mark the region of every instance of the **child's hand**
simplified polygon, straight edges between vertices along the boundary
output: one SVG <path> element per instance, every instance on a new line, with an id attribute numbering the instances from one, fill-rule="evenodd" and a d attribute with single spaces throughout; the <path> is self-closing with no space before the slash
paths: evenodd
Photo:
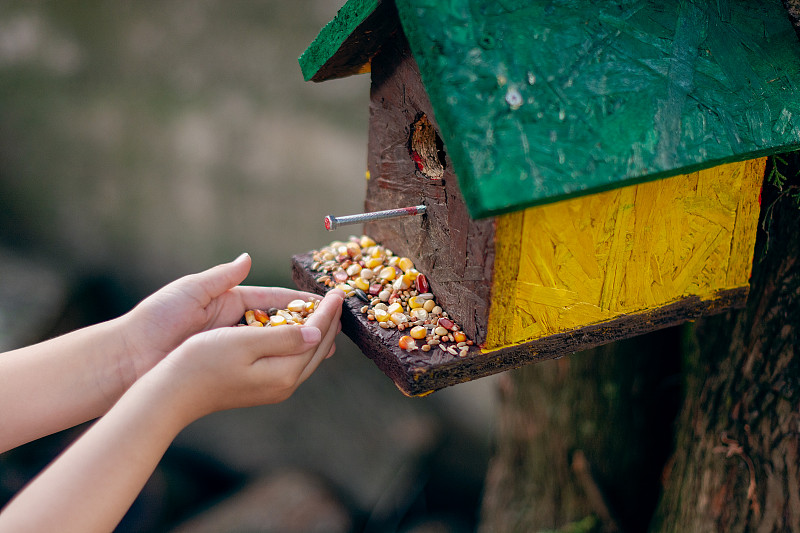
<path id="1" fill-rule="evenodd" d="M 119 362 L 123 373 L 131 383 L 136 380 L 187 339 L 198 332 L 235 324 L 248 308 L 284 307 L 287 302 L 299 298 L 306 299 L 313 295 L 287 289 L 279 288 L 239 286 L 250 270 L 251 260 L 247 254 L 243 254 L 233 262 L 219 265 L 200 273 L 185 276 L 167 285 L 143 301 L 122 318 L 125 325 L 123 332 L 130 355 L 130 360 Z"/>
<path id="2" fill-rule="evenodd" d="M 177 404 L 187 412 L 190 420 L 219 410 L 281 402 L 288 398 L 314 371 L 322 360 L 332 355 L 335 349 L 334 340 L 340 328 L 339 321 L 342 309 L 343 293 L 338 290 L 330 291 L 304 326 L 282 326 L 265 328 L 245 327 L 219 328 L 194 335 L 163 360 L 145 379 L 157 379 L 183 397 Z"/>

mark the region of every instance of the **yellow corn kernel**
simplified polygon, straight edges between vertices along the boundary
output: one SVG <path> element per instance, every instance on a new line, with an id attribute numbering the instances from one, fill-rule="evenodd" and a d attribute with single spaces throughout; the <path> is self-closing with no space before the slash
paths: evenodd
<path id="1" fill-rule="evenodd" d="M 400 257 L 397 262 L 397 266 L 404 272 L 408 272 L 409 270 L 414 268 L 414 264 L 413 264 L 412 260 L 406 257 Z"/>
<path id="2" fill-rule="evenodd" d="M 403 311 L 403 307 L 401 303 L 397 302 L 396 302 L 394 303 L 393 303 L 388 306 L 387 311 L 389 314 L 396 313 L 402 313 Z"/>
<path id="3" fill-rule="evenodd" d="M 365 266 L 370 269 L 374 269 L 379 266 L 383 265 L 383 259 L 380 257 L 371 257 L 365 261 Z"/>
<path id="4" fill-rule="evenodd" d="M 392 267 L 386 267 L 381 270 L 379 274 L 379 278 L 383 280 L 390 281 L 394 280 L 396 276 L 396 270 Z"/>
<path id="5" fill-rule="evenodd" d="M 317 305 L 317 304 L 316 300 L 310 300 L 304 304 L 304 310 L 306 314 L 310 314 L 316 309 Z"/>
<path id="6" fill-rule="evenodd" d="M 245 313 L 245 320 L 248 325 L 252 325 L 254 322 L 258 322 L 255 317 L 254 315 L 254 311 L 252 310 L 247 310 Z"/>
<path id="7" fill-rule="evenodd" d="M 269 322 L 270 326 L 277 326 L 284 325 L 287 323 L 287 319 L 282 315 L 281 314 L 277 314 L 270 317 Z"/>
<path id="8" fill-rule="evenodd" d="M 372 258 L 381 258 L 381 260 L 384 256 L 383 251 L 380 247 L 376 246 L 372 251 L 370 255 L 371 255 Z"/>
<path id="9" fill-rule="evenodd" d="M 369 282 L 365 279 L 361 277 L 358 277 L 351 281 L 352 284 L 363 291 L 368 291 L 370 286 Z"/>
<path id="10" fill-rule="evenodd" d="M 417 339 L 424 339 L 427 335 L 427 331 L 425 327 L 421 326 L 416 326 L 411 329 L 409 333 L 412 338 Z"/>
<path id="11" fill-rule="evenodd" d="M 394 281 L 393 288 L 398 291 L 405 290 L 409 289 L 413 282 L 408 276 L 404 274 L 398 278 Z"/>
<path id="12" fill-rule="evenodd" d="M 346 297 L 352 295 L 354 291 L 354 287 L 346 283 L 340 283 L 335 286 L 335 288 L 342 290 L 345 294 Z"/>
<path id="13" fill-rule="evenodd" d="M 376 321 L 381 322 L 387 321 L 389 318 L 389 313 L 385 310 L 379 309 L 375 309 L 374 312 L 375 317 Z"/>
<path id="14" fill-rule="evenodd" d="M 369 237 L 365 235 L 362 235 L 360 239 L 360 246 L 363 248 L 371 247 L 376 245 L 375 241 Z"/>

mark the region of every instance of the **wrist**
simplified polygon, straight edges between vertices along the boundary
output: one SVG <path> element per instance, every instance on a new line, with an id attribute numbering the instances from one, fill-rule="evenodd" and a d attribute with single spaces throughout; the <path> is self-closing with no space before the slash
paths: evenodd
<path id="1" fill-rule="evenodd" d="M 178 430 L 214 411 L 208 404 L 208 396 L 200 386 L 191 378 L 190 371 L 181 365 L 176 365 L 171 359 L 164 359 L 143 375 L 132 387 L 141 389 L 141 393 L 147 395 L 160 416 L 165 416 L 172 420 L 172 424 L 178 426 Z"/>

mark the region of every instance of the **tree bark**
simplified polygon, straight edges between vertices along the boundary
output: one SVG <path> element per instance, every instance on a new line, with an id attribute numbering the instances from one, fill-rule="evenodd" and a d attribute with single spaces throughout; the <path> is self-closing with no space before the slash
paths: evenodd
<path id="1" fill-rule="evenodd" d="M 680 399 L 679 374 L 680 328 L 672 328 L 590 350 L 557 360 L 532 365 L 501 375 L 501 403 L 497 431 L 497 448 L 487 476 L 480 528 L 482 532 L 530 532 L 559 529 L 566 531 L 641 531 L 646 528 L 658 499 L 660 471 L 671 451 L 672 425 Z"/>
<path id="2" fill-rule="evenodd" d="M 800 531 L 800 470 L 798 462 L 798 447 L 800 431 L 800 349 L 797 344 L 800 319 L 800 208 L 799 183 L 786 182 L 780 190 L 766 184 L 762 199 L 762 231 L 758 242 L 748 305 L 744 311 L 702 321 L 696 327 L 694 348 L 687 353 L 686 400 L 680 416 L 675 457 L 667 473 L 663 497 L 658 508 L 651 532 L 692 531 L 755 532 Z M 800 169 L 797 154 L 785 158 L 789 164 L 782 169 L 783 175 L 796 176 Z"/>

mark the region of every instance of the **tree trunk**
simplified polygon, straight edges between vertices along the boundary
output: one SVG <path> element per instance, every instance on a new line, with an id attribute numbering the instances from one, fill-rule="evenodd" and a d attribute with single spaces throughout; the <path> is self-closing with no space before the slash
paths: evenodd
<path id="1" fill-rule="evenodd" d="M 680 328 L 671 328 L 552 361 L 532 365 L 504 374 L 501 381 L 501 404 L 497 432 L 497 448 L 488 473 L 482 512 L 481 532 L 531 532 L 564 528 L 569 531 L 640 531 L 646 528 L 658 498 L 660 471 L 671 450 L 672 424 L 679 402 Z"/>
<path id="2" fill-rule="evenodd" d="M 765 186 L 762 201 L 762 232 L 757 246 L 750 294 L 745 311 L 703 321 L 696 327 L 696 347 L 687 354 L 686 399 L 680 418 L 675 457 L 666 477 L 664 493 L 651 531 L 749 531 L 766 532 L 800 531 L 800 470 L 798 462 L 798 447 L 800 431 L 800 349 L 797 344 L 800 319 L 800 185 L 786 182 L 780 191 L 769 185 Z M 789 165 L 781 170 L 784 175 L 796 175 L 800 169 L 797 154 L 787 157 Z"/>

